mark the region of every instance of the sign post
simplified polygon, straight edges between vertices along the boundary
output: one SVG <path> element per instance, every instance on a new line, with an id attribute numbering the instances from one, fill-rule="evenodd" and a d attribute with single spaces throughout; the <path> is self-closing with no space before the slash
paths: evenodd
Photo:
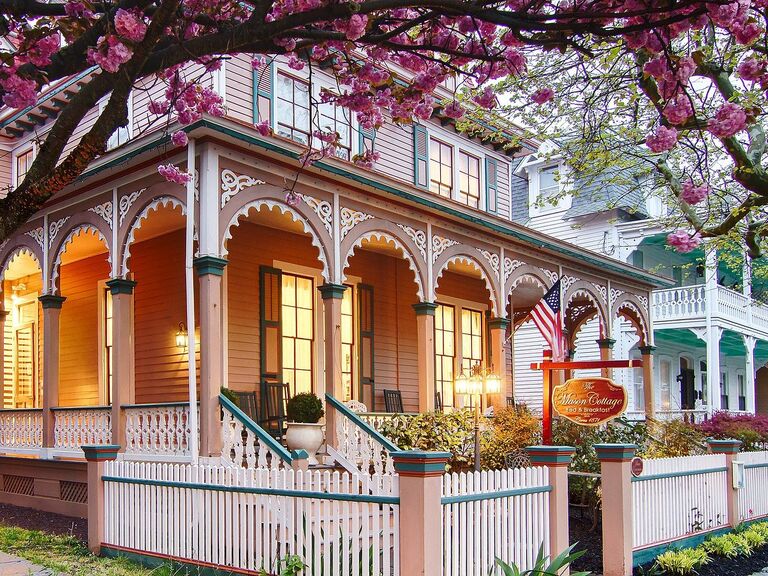
<path id="1" fill-rule="evenodd" d="M 552 445 L 552 414 L 555 407 L 560 415 L 582 425 L 596 426 L 619 416 L 626 410 L 627 402 L 626 389 L 617 385 L 607 378 L 579 378 L 571 379 L 552 390 L 552 374 L 554 370 L 601 369 L 613 368 L 617 369 L 642 367 L 642 361 L 638 360 L 565 361 L 555 362 L 551 360 L 551 352 L 545 350 L 543 362 L 531 363 L 531 369 L 543 371 L 543 445 Z M 553 404 L 555 397 L 557 401 Z"/>

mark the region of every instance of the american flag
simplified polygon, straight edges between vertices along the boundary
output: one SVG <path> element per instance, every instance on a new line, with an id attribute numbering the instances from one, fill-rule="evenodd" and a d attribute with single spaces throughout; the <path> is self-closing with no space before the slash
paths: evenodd
<path id="1" fill-rule="evenodd" d="M 542 335 L 548 343 L 552 351 L 553 359 L 557 361 L 563 361 L 565 354 L 565 348 L 563 336 L 560 290 L 561 292 L 561 280 L 557 281 L 531 311 L 531 317 Z"/>

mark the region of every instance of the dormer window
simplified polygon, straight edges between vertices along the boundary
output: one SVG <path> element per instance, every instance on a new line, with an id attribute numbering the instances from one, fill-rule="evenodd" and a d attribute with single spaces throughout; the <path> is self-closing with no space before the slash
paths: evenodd
<path id="1" fill-rule="evenodd" d="M 551 167 L 542 168 L 539 173 L 539 196 L 544 202 L 556 197 L 559 192 L 559 184 L 558 180 L 559 174 L 559 166 L 549 166 Z"/>

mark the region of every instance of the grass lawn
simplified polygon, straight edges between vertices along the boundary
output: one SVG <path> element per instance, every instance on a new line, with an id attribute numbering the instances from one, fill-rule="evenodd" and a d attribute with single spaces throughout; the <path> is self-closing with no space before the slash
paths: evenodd
<path id="1" fill-rule="evenodd" d="M 69 576 L 168 576 L 184 574 L 183 570 L 174 568 L 169 565 L 151 569 L 125 559 L 100 558 L 92 554 L 84 543 L 72 536 L 53 535 L 38 531 L 0 525 L 0 550 L 28 560 L 39 565 Z"/>

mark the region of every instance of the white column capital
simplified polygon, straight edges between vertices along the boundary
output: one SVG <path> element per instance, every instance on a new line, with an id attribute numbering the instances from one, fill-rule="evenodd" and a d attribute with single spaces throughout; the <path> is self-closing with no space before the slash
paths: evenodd
<path id="1" fill-rule="evenodd" d="M 757 338 L 753 336 L 742 334 L 743 341 L 746 349 L 751 355 L 754 351 L 757 342 Z"/>

